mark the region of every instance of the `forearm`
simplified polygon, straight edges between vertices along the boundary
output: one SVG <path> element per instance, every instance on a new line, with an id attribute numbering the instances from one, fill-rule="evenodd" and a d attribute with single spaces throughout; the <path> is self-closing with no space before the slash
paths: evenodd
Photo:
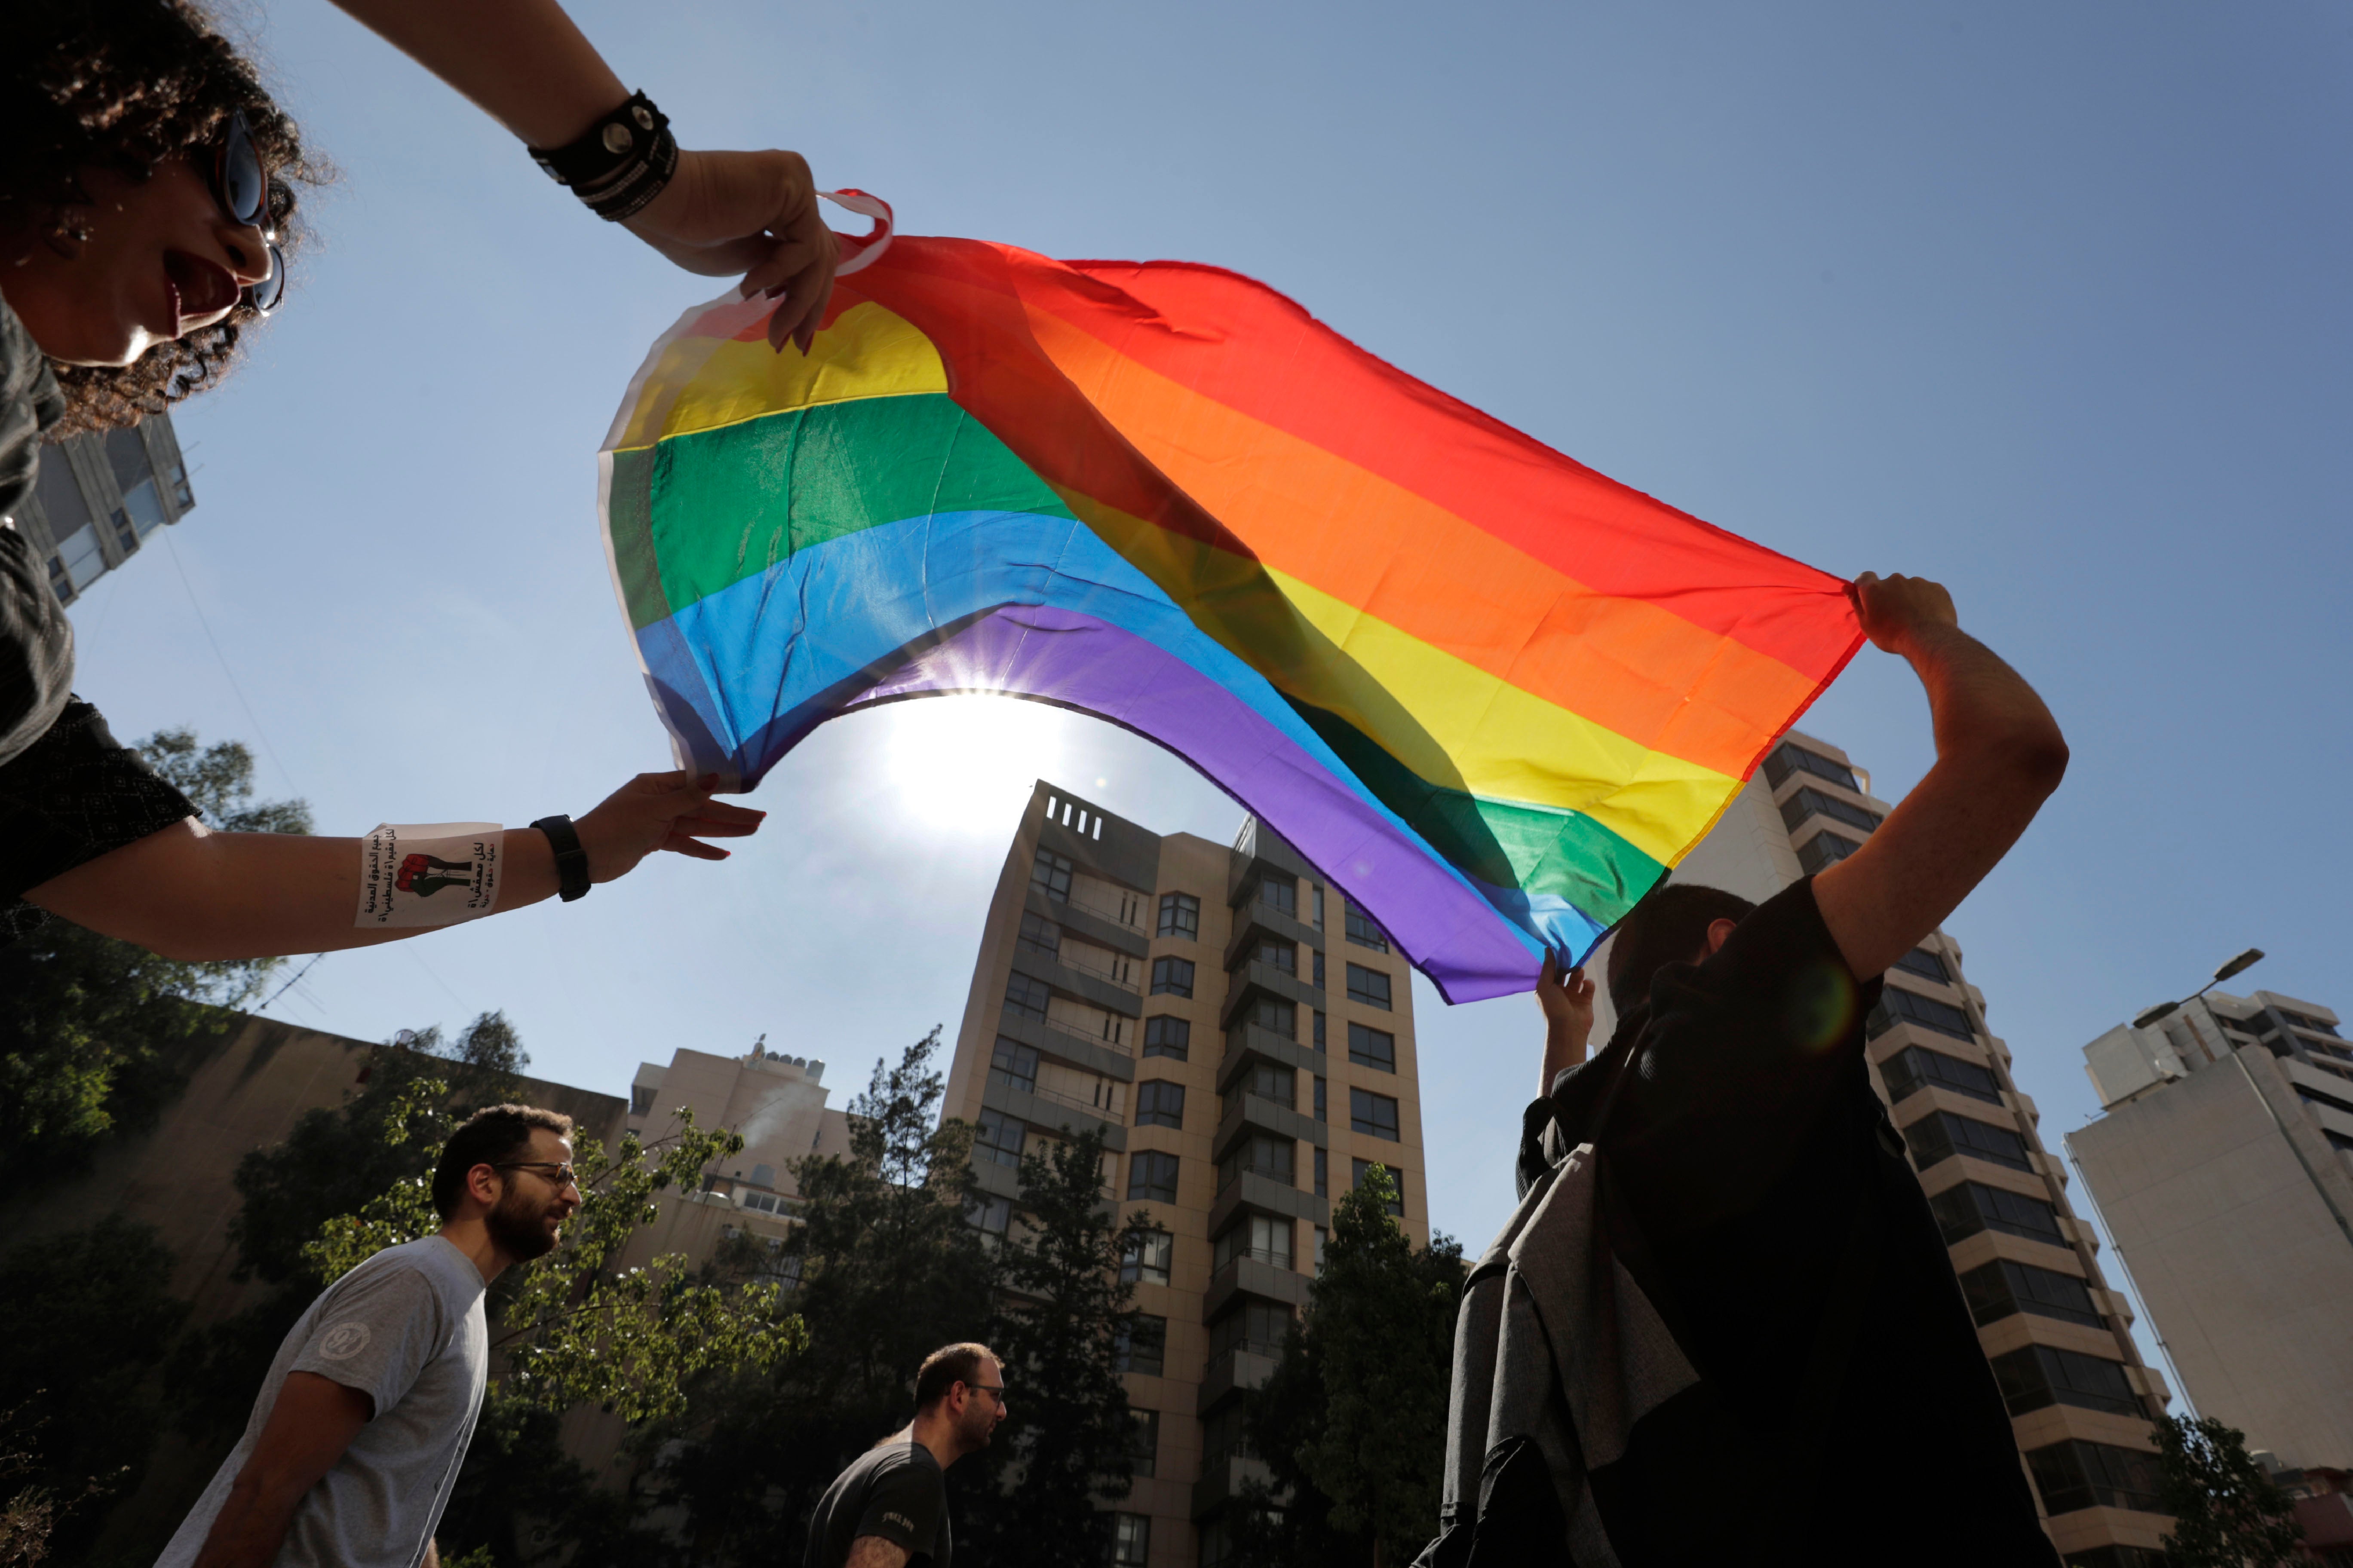
<path id="1" fill-rule="evenodd" d="M 362 840 L 291 835 L 208 833 L 190 822 L 122 847 L 30 890 L 31 901 L 69 921 L 174 959 L 188 961 L 238 959 L 342 950 L 417 936 L 432 928 L 390 928 L 355 925 L 362 875 Z M 494 913 L 520 908 L 550 897 L 559 889 L 553 849 L 543 833 L 523 827 L 506 831 Z"/>
<path id="2" fill-rule="evenodd" d="M 531 145 L 558 148 L 575 140 L 629 95 L 628 89 L 555 0 L 334 0 L 340 8 L 412 58 Z"/>
<path id="3" fill-rule="evenodd" d="M 1548 1022 L 1539 1095 L 1548 1097 L 1558 1074 L 1569 1068 L 1582 1064 L 1588 1056 L 1588 1031 L 1560 1022 Z"/>
<path id="4" fill-rule="evenodd" d="M 1938 760 L 1970 758 L 1988 752 L 2010 753 L 2023 765 L 2040 764 L 2054 774 L 2064 770 L 2065 742 L 2054 717 L 2028 682 L 1981 642 L 1954 626 L 1921 631 L 1905 653 L 1928 694 Z"/>
<path id="5" fill-rule="evenodd" d="M 218 1512 L 192 1568 L 269 1568 L 281 1548 L 297 1507 L 308 1486 L 290 1489 L 286 1484 L 270 1485 L 248 1469 L 238 1478 Z"/>

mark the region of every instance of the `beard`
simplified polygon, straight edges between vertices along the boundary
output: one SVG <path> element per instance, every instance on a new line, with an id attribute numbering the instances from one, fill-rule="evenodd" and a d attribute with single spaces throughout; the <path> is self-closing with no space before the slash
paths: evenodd
<path id="1" fill-rule="evenodd" d="M 554 1250 L 558 1239 L 547 1222 L 550 1205 L 534 1205 L 520 1201 L 521 1192 L 511 1188 L 485 1217 L 485 1227 L 495 1244 L 515 1260 L 528 1263 Z"/>

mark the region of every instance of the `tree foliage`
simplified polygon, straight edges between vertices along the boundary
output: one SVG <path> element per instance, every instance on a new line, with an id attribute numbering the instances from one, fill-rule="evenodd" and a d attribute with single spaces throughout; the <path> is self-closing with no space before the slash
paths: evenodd
<path id="1" fill-rule="evenodd" d="M 2292 1502 L 2247 1451 L 2242 1433 L 2212 1417 L 2166 1416 L 2153 1431 L 2159 1451 L 2163 1510 L 2175 1516 L 2175 1528 L 2163 1541 L 2171 1568 L 2281 1568 L 2304 1560 L 2299 1546 L 2303 1532 L 2295 1521 Z"/>
<path id="2" fill-rule="evenodd" d="M 1005 1362 L 1008 1412 L 991 1448 L 956 1467 L 958 1552 L 983 1563 L 1033 1564 L 1040 1568 L 1093 1568 L 1108 1557 L 1110 1516 L 1099 1506 L 1126 1495 L 1134 1462 L 1134 1427 L 1117 1349 L 1133 1321 L 1133 1286 L 1120 1280 L 1119 1260 L 1131 1236 L 1152 1228 L 1142 1212 L 1122 1227 L 1103 1191 L 1103 1137 L 1090 1131 L 1024 1155 L 1019 1168 L 1020 1208 L 997 1253 L 998 1300 L 987 1341 Z"/>
<path id="3" fill-rule="evenodd" d="M 1409 1562 L 1432 1532 L 1440 1500 L 1453 1331 L 1463 1273 L 1460 1246 L 1443 1236 L 1417 1249 L 1386 1207 L 1398 1197 L 1393 1175 L 1377 1164 L 1335 1205 L 1331 1232 L 1303 1319 L 1291 1328 L 1278 1371 L 1251 1399 L 1249 1426 L 1252 1449 L 1267 1465 L 1275 1483 L 1250 1499 L 1234 1530 L 1241 1553 L 1250 1563 L 1398 1563 Z"/>
<path id="4" fill-rule="evenodd" d="M 177 1047 L 223 1033 L 227 1018 L 195 1003 L 237 1007 L 253 999 L 280 960 L 200 963 L 173 961 L 55 918 L 0 951 L 0 1191 L 79 1169 L 109 1133 L 146 1127 L 184 1081 L 171 1063 Z M 190 730 L 175 728 L 151 736 L 137 747 L 153 767 L 202 810 L 212 826 L 224 831 L 308 833 L 310 808 L 301 801 L 255 802 L 250 752 L 234 740 L 203 747 Z"/>
<path id="5" fill-rule="evenodd" d="M 944 1343 L 976 1338 L 987 1326 L 992 1263 L 965 1212 L 973 1191 L 970 1127 L 938 1120 L 944 1083 L 932 1065 L 940 1042 L 937 1029 L 908 1048 L 895 1067 L 878 1061 L 869 1087 L 849 1103 L 851 1149 L 848 1156 L 810 1156 L 795 1163 L 801 1221 L 776 1254 L 748 1239 L 728 1259 L 738 1272 L 790 1281 L 792 1306 L 807 1329 L 806 1347 L 764 1374 L 711 1379 L 698 1395 L 695 1417 L 672 1428 L 681 1446 L 661 1469 L 666 1497 L 687 1510 L 698 1563 L 765 1565 L 799 1561 L 809 1510 L 842 1467 L 910 1418 L 913 1373 L 924 1354 Z"/>

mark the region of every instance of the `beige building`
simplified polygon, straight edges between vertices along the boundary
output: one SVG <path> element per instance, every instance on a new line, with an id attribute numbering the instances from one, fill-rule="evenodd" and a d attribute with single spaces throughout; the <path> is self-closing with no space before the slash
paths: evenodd
<path id="1" fill-rule="evenodd" d="M 2338 1035 L 2338 1016 L 2320 1005 L 2265 991 L 2245 998 L 2211 991 L 2142 1028 L 2122 1024 L 2084 1047 L 2085 1065 L 2106 1113 L 2066 1140 L 2189 1401 L 2200 1414 L 2222 1419 L 2289 1469 L 2353 1468 L 2353 1050 Z"/>
<path id="2" fill-rule="evenodd" d="M 2070 1210 L 2065 1168 L 2040 1142 L 2036 1105 L 2015 1086 L 2009 1047 L 1989 1028 L 1983 994 L 1965 978 L 1959 944 L 1939 931 L 1891 970 L 1866 1030 L 1874 1086 L 1887 1102 L 1943 1229 L 2052 1535 L 2071 1568 L 2149 1568 L 2171 1520 L 2158 1513 L 2150 1426 L 2170 1396 L 2158 1373 L 2143 1365 L 2128 1334 L 2132 1317 L 2123 1299 L 2105 1287 L 2092 1228 Z M 1675 881 L 1720 887 L 1758 902 L 1854 852 L 1893 807 L 1871 795 L 1869 776 L 1838 749 L 1794 731 L 1767 757 L 1711 833 L 1674 871 Z M 1607 1038 L 1614 1021 L 1603 995 L 1594 1037 Z"/>
<path id="3" fill-rule="evenodd" d="M 1117 1514 L 1113 1563 L 1126 1568 L 1191 1568 L 1222 1560 L 1221 1511 L 1260 1465 L 1244 1451 L 1239 1396 L 1271 1374 L 1287 1326 L 1304 1301 L 1336 1197 L 1373 1162 L 1398 1173 L 1406 1230 L 1426 1245 L 1429 1223 L 1409 973 L 1385 935 L 1276 836 L 1251 819 L 1230 847 L 1187 835 L 1158 836 L 1041 781 L 1019 823 L 991 903 L 949 1077 L 945 1113 L 975 1123 L 984 1228 L 1003 1231 L 1017 1202 L 1019 1155 L 1070 1130 L 1101 1130 L 1113 1151 L 1104 1176 L 1123 1216 L 1148 1210 L 1159 1234 L 1125 1263 L 1144 1324 L 1129 1348 L 1127 1391 L 1139 1420 L 1137 1475 Z"/>

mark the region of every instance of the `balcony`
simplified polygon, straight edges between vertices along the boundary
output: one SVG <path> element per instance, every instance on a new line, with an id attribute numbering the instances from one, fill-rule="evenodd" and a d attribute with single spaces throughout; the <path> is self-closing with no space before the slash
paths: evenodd
<path id="1" fill-rule="evenodd" d="M 1195 1483 L 1192 1493 L 1192 1517 L 1199 1520 L 1229 1503 L 1242 1499 L 1247 1481 L 1268 1487 L 1272 1484 L 1271 1472 L 1262 1461 L 1228 1451 L 1204 1458 L 1199 1479 Z"/>
<path id="2" fill-rule="evenodd" d="M 1326 1057 L 1305 1044 L 1275 1033 L 1257 1024 L 1247 1024 L 1226 1031 L 1226 1051 L 1219 1063 L 1217 1078 L 1218 1091 L 1224 1093 L 1251 1061 L 1260 1059 L 1302 1070 L 1314 1076 L 1326 1073 Z"/>
<path id="3" fill-rule="evenodd" d="M 1008 1005 L 1001 1006 L 998 1031 L 1005 1037 L 1105 1077 L 1133 1082 L 1135 1071 L 1133 1048 L 1057 1023 L 1034 1018 Z"/>
<path id="4" fill-rule="evenodd" d="M 1229 907 L 1238 907 L 1244 891 L 1264 874 L 1317 880 L 1317 873 L 1288 842 L 1252 817 L 1246 820 L 1230 853 L 1228 898 Z"/>
<path id="5" fill-rule="evenodd" d="M 1325 1148 L 1330 1147 L 1328 1126 L 1309 1115 L 1257 1095 L 1246 1093 L 1233 1099 L 1221 1116 L 1213 1139 L 1212 1159 L 1222 1160 L 1238 1140 L 1249 1131 L 1258 1131 Z"/>
<path id="6" fill-rule="evenodd" d="M 1215 1197 L 1208 1219 L 1208 1235 L 1219 1236 L 1240 1211 L 1250 1210 L 1271 1215 L 1306 1220 L 1314 1225 L 1329 1226 L 1330 1200 L 1268 1176 L 1246 1171 L 1221 1186 Z"/>
<path id="7" fill-rule="evenodd" d="M 1142 985 L 1137 962 L 1131 962 L 1130 974 L 1124 978 L 1099 963 L 1092 962 L 1066 948 L 1057 954 L 1055 960 L 1063 966 L 1091 976 L 1130 994 L 1141 995 Z"/>
<path id="8" fill-rule="evenodd" d="M 1204 1321 L 1218 1317 L 1237 1296 L 1249 1296 L 1290 1306 L 1294 1309 L 1304 1308 L 1308 1300 L 1310 1280 L 1307 1276 L 1246 1256 L 1231 1259 L 1213 1273 L 1204 1301 Z"/>
<path id="9" fill-rule="evenodd" d="M 1230 973 L 1245 953 L 1264 937 L 1296 944 L 1307 952 L 1324 950 L 1324 934 L 1314 927 L 1254 899 L 1234 913 L 1234 933 L 1223 955 L 1222 967 Z"/>
<path id="10" fill-rule="evenodd" d="M 1148 934 L 1140 915 L 1134 920 L 1126 919 L 1118 909 L 1090 899 L 1076 887 L 1069 900 L 1055 899 L 1035 884 L 1026 889 L 1025 908 L 1079 936 L 1141 958 L 1148 952 Z"/>
<path id="11" fill-rule="evenodd" d="M 992 1069 L 989 1081 L 984 1085 L 982 1105 L 1044 1131 L 1065 1127 L 1076 1131 L 1098 1131 L 1104 1137 L 1106 1148 L 1122 1151 L 1126 1148 L 1125 1129 L 1117 1116 L 1071 1097 L 1014 1087 L 1002 1074 Z"/>
<path id="12" fill-rule="evenodd" d="M 1297 1006 L 1317 1010 L 1325 1009 L 1324 991 L 1293 974 L 1283 972 L 1271 964 L 1254 961 L 1229 973 L 1229 992 L 1220 1012 L 1220 1029 L 1230 1029 L 1254 989 L 1293 1002 Z"/>
<path id="13" fill-rule="evenodd" d="M 1240 1345 L 1215 1355 L 1207 1365 L 1197 1402 L 1197 1412 L 1205 1414 L 1233 1394 L 1260 1389 L 1269 1381 L 1279 1363 L 1281 1346 L 1260 1346 Z"/>
<path id="14" fill-rule="evenodd" d="M 1093 971 L 1078 968 L 1055 957 L 1049 957 L 1029 946 L 1018 947 L 1010 966 L 1017 972 L 1031 976 L 1091 1005 L 1134 1019 L 1142 1015 L 1142 992 L 1135 985 L 1124 985 Z"/>

